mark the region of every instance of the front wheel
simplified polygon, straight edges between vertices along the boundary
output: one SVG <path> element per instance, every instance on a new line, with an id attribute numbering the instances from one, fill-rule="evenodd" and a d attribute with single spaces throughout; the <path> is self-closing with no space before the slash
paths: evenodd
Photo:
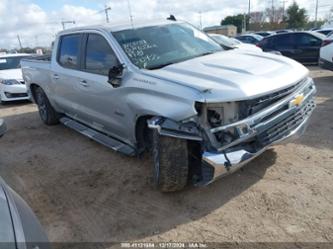
<path id="1" fill-rule="evenodd" d="M 48 125 L 54 125 L 59 123 L 59 115 L 54 109 L 48 99 L 45 93 L 42 88 L 39 87 L 35 89 L 35 94 L 36 104 L 37 104 L 40 116 L 43 122 Z"/>
<path id="2" fill-rule="evenodd" d="M 152 154 L 153 152 L 154 170 L 154 175 L 155 183 L 159 190 L 163 192 L 173 192 L 181 190 L 186 186 L 188 180 L 189 168 L 189 161 L 187 141 L 185 140 L 169 137 L 164 136 L 160 136 L 156 129 L 153 132 L 153 147 Z"/>

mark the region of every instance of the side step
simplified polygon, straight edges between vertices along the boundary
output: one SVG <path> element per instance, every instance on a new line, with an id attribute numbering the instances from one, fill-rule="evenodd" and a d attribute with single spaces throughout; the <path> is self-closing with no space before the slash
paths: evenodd
<path id="1" fill-rule="evenodd" d="M 70 128 L 82 134 L 99 143 L 104 145 L 109 148 L 127 155 L 132 156 L 136 155 L 136 152 L 134 148 L 117 140 L 86 126 L 85 125 L 67 117 L 62 117 L 60 120 L 61 123 Z"/>

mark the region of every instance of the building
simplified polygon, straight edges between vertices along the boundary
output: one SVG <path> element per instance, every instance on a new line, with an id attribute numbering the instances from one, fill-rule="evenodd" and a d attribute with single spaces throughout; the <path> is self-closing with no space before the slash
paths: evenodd
<path id="1" fill-rule="evenodd" d="M 235 37 L 237 34 L 237 27 L 233 25 L 224 25 L 220 26 L 221 25 L 217 26 L 213 26 L 204 28 L 204 32 L 208 33 L 212 33 L 225 35 L 231 37 Z"/>

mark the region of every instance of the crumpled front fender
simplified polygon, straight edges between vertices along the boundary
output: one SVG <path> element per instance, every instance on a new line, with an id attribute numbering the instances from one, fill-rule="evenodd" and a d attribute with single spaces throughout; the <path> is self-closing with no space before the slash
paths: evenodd
<path id="1" fill-rule="evenodd" d="M 195 122 L 177 122 L 173 120 L 167 118 L 161 117 L 153 117 L 147 121 L 148 127 L 151 129 L 156 129 L 160 135 L 165 136 L 173 137 L 182 139 L 198 141 L 202 141 L 203 140 L 200 134 L 200 132 Z"/>

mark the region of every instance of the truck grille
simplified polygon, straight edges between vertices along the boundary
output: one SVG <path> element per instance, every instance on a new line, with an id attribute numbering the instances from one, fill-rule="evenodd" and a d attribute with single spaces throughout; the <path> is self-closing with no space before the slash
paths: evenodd
<path id="1" fill-rule="evenodd" d="M 256 113 L 264 108 L 269 106 L 285 97 L 293 92 L 302 84 L 303 84 L 306 79 L 304 79 L 296 84 L 287 88 L 278 91 L 267 95 L 262 96 L 258 98 L 252 100 L 244 101 L 240 102 L 240 119 L 243 119 L 251 115 Z"/>
<path id="2" fill-rule="evenodd" d="M 304 104 L 304 106 L 291 115 L 287 117 L 283 120 L 274 126 L 265 131 L 259 135 L 258 134 L 257 140 L 262 147 L 266 146 L 286 136 L 293 130 L 297 128 L 311 113 L 314 110 L 315 106 L 314 100 L 310 100 L 308 103 Z"/>

